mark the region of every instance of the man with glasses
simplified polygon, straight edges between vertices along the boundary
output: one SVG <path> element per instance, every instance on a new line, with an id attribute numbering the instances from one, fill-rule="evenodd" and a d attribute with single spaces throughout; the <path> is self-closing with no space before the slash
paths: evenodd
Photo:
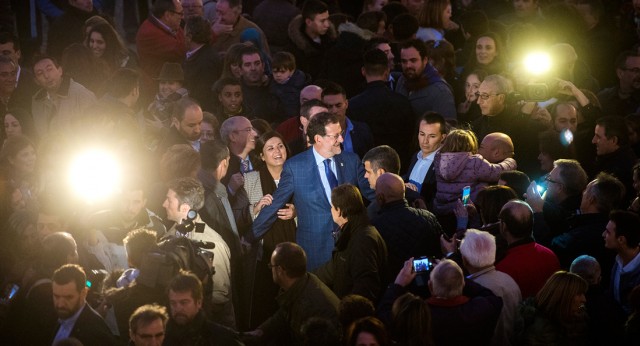
<path id="1" fill-rule="evenodd" d="M 616 61 L 616 74 L 619 80 L 618 85 L 600 91 L 597 96 L 600 102 L 603 113 L 618 116 L 624 116 L 628 114 L 635 113 L 640 105 L 640 55 L 634 51 L 624 51 L 618 57 Z"/>
<path id="2" fill-rule="evenodd" d="M 156 0 L 152 7 L 150 16 L 141 24 L 136 36 L 136 43 L 140 66 L 149 78 L 156 78 L 165 62 L 182 63 L 184 59 L 187 50 L 185 42 L 184 32 L 180 25 L 183 18 L 183 8 L 180 0 Z"/>
<path id="3" fill-rule="evenodd" d="M 307 260 L 305 252 L 299 245 L 289 242 L 285 242 L 277 245 L 271 256 L 269 265 L 274 283 L 281 287 L 282 292 L 277 299 L 280 308 L 275 314 L 260 325 L 257 329 L 245 334 L 259 339 L 266 344 L 270 341 L 274 344 L 283 345 L 297 345 L 302 343 L 301 327 L 310 317 L 318 317 L 327 319 L 336 326 L 338 322 L 338 311 L 339 299 L 319 278 L 307 271 Z"/>
<path id="4" fill-rule="evenodd" d="M 164 306 L 153 304 L 148 304 L 140 307 L 134 311 L 129 320 L 129 336 L 133 346 L 158 346 L 162 345 L 164 339 L 166 326 L 168 319 L 168 315 Z"/>
<path id="5" fill-rule="evenodd" d="M 316 115 L 310 120 L 307 129 L 307 135 L 311 144 L 311 148 L 287 160 L 271 205 L 265 207 L 254 221 L 251 232 L 244 234 L 244 244 L 256 243 L 267 232 L 278 217 L 277 212 L 291 201 L 295 204 L 298 218 L 297 241 L 308 255 L 308 268 L 312 270 L 330 260 L 334 246 L 332 231 L 338 226 L 332 221 L 330 200 L 332 189 L 341 184 L 347 183 L 359 186 L 363 196 L 369 200 L 373 200 L 374 193 L 369 186 L 369 182 L 364 176 L 364 168 L 357 155 L 342 150 L 341 145 L 343 141 L 342 130 L 337 116 L 324 112 Z"/>
<path id="6" fill-rule="evenodd" d="M 480 140 L 489 134 L 496 132 L 504 133 L 512 139 L 515 150 L 515 159 L 518 163 L 518 169 L 529 175 L 536 174 L 539 166 L 536 158 L 538 154 L 538 132 L 546 129 L 529 119 L 529 115 L 525 115 L 507 103 L 507 97 L 513 90 L 513 82 L 501 75 L 488 75 L 480 86 L 476 94 L 478 103 L 482 116 L 472 123 L 472 130 Z"/>
<path id="7" fill-rule="evenodd" d="M 255 148 L 255 142 L 258 135 L 256 131 L 252 126 L 251 122 L 245 116 L 233 116 L 222 123 L 220 130 L 220 138 L 227 146 L 231 155 L 229 162 L 229 167 L 226 176 L 221 180 L 224 185 L 228 186 L 229 192 L 234 195 L 241 190 L 244 183 L 244 174 L 254 170 L 259 159 L 253 155 L 253 151 Z"/>
<path id="8" fill-rule="evenodd" d="M 536 229 L 535 237 L 538 242 L 546 246 L 550 246 L 552 238 L 566 232 L 569 228 L 569 218 L 576 214 L 577 211 L 580 207 L 582 194 L 588 183 L 588 176 L 578 161 L 565 159 L 554 160 L 554 167 L 545 179 L 546 187 L 546 191 L 542 197 L 530 190 L 528 191 L 526 200 L 534 211 L 537 217 L 542 216 L 548 228 L 544 230 Z M 535 186 L 535 182 L 529 187 Z"/>

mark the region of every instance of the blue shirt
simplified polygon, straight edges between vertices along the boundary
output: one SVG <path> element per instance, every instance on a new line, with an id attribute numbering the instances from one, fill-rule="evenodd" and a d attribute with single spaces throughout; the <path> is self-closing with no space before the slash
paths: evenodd
<path id="1" fill-rule="evenodd" d="M 81 313 L 85 307 L 86 303 L 85 301 L 81 307 L 76 313 L 67 319 L 63 320 L 59 319 L 60 326 L 57 332 L 53 342 L 54 343 L 58 341 L 69 337 L 78 318 Z"/>
<path id="2" fill-rule="evenodd" d="M 640 254 L 638 254 L 626 265 L 624 265 L 620 256 L 616 256 L 616 261 L 618 265 L 617 270 L 613 273 L 613 295 L 615 300 L 619 303 L 621 303 L 620 290 L 620 279 L 621 275 L 625 274 L 625 273 L 634 271 L 640 264 Z"/>
<path id="3" fill-rule="evenodd" d="M 409 177 L 409 183 L 414 184 L 418 189 L 419 193 L 427 173 L 433 163 L 436 153 L 440 150 L 436 150 L 430 154 L 425 157 L 422 156 L 422 151 L 417 152 L 417 161 L 412 170 Z"/>
<path id="4" fill-rule="evenodd" d="M 325 191 L 326 196 L 329 202 L 331 201 L 331 188 L 325 173 L 324 162 L 325 158 L 320 155 L 313 146 L 312 149 L 317 166 L 318 171 Z M 334 158 L 331 158 L 331 163 L 330 167 L 333 173 L 338 177 L 336 171 L 336 163 Z"/>
<path id="5" fill-rule="evenodd" d="M 350 134 L 352 130 L 353 131 L 354 127 L 351 121 L 347 118 L 346 119 L 346 131 L 344 132 L 343 139 L 343 145 L 344 151 L 354 153 L 353 142 Z"/>

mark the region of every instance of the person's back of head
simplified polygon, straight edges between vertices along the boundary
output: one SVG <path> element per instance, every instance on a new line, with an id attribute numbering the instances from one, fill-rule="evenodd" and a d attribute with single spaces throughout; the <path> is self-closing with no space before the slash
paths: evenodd
<path id="1" fill-rule="evenodd" d="M 478 143 L 477 139 L 475 135 L 471 130 L 456 129 L 451 131 L 450 131 L 444 140 L 440 153 L 455 152 L 468 152 L 472 154 L 477 154 L 478 150 Z"/>
<path id="2" fill-rule="evenodd" d="M 185 19 L 185 32 L 188 36 L 191 41 L 198 44 L 209 44 L 211 41 L 212 32 L 211 28 L 211 24 L 208 20 L 202 17 L 196 16 Z"/>
<path id="3" fill-rule="evenodd" d="M 156 0 L 153 4 L 151 9 L 151 13 L 156 17 L 158 18 L 162 17 L 165 12 L 169 12 L 177 10 L 176 9 L 173 0 Z"/>
<path id="4" fill-rule="evenodd" d="M 186 204 L 193 210 L 198 210 L 202 208 L 204 204 L 204 189 L 201 183 L 197 179 L 190 177 L 185 177 L 172 180 L 167 185 L 168 189 L 172 190 L 176 195 L 179 205 Z"/>
<path id="5" fill-rule="evenodd" d="M 593 181 L 589 183 L 583 196 L 583 199 L 588 198 L 593 198 L 593 202 L 595 203 L 596 207 L 600 213 L 609 213 L 610 211 L 621 207 L 624 200 L 625 190 L 626 190 L 623 183 L 615 177 L 607 173 L 600 172 Z"/>
<path id="6" fill-rule="evenodd" d="M 69 233 L 63 232 L 56 232 L 45 237 L 42 241 L 41 253 L 39 253 L 38 270 L 40 272 L 48 277 L 58 268 L 66 264 L 78 262 L 78 257 L 76 241 Z"/>
<path id="7" fill-rule="evenodd" d="M 501 231 L 506 230 L 511 237 L 516 240 L 531 237 L 533 229 L 533 212 L 530 206 L 525 202 L 518 200 L 511 200 L 504 205 L 499 214 L 499 219 L 501 223 Z"/>
<path id="8" fill-rule="evenodd" d="M 516 192 L 508 186 L 496 185 L 488 186 L 481 190 L 479 192 L 475 202 L 480 214 L 482 220 L 485 225 L 498 222 L 500 212 L 504 205 L 511 200 L 518 199 Z"/>
<path id="9" fill-rule="evenodd" d="M 465 236 L 460 245 L 460 252 L 462 256 L 464 265 L 479 269 L 488 267 L 493 265 L 495 261 L 496 247 L 495 237 L 487 232 L 472 229 L 468 229 L 465 234 Z"/>
<path id="10" fill-rule="evenodd" d="M 361 318 L 375 315 L 375 308 L 372 302 L 365 297 L 355 294 L 350 294 L 342 298 L 338 307 L 338 315 L 341 326 L 345 331 L 355 321 Z"/>
<path id="11" fill-rule="evenodd" d="M 366 76 L 370 78 L 373 77 L 378 77 L 382 78 L 389 72 L 388 63 L 388 59 L 385 53 L 379 49 L 376 48 L 366 51 L 363 57 L 364 63 L 363 71 Z"/>
<path id="12" fill-rule="evenodd" d="M 342 345 L 340 342 L 340 335 L 334 323 L 328 319 L 320 317 L 311 317 L 302 325 L 301 330 L 303 342 L 302 345 L 307 346 L 338 346 Z"/>
<path id="13" fill-rule="evenodd" d="M 593 257 L 588 255 L 582 255 L 574 259 L 570 267 L 570 272 L 578 275 L 588 282 L 591 285 L 596 285 L 600 283 L 601 279 L 601 269 L 600 265 L 597 260 Z"/>
<path id="14" fill-rule="evenodd" d="M 287 277 L 293 279 L 299 278 L 306 274 L 307 258 L 303 249 L 297 244 L 290 242 L 285 242 L 277 244 L 274 252 L 275 256 L 273 265 L 276 265 L 283 269 Z"/>
<path id="15" fill-rule="evenodd" d="M 116 71 L 113 75 L 110 80 L 106 85 L 105 93 L 115 98 L 123 98 L 129 95 L 134 89 L 139 87 L 140 76 L 138 72 L 132 69 L 126 68 L 121 68 Z"/>
<path id="16" fill-rule="evenodd" d="M 400 176 L 396 174 L 392 173 L 383 173 L 377 180 L 375 189 L 376 193 L 376 197 L 381 205 L 401 200 L 405 198 L 405 187 L 404 182 Z"/>
<path id="17" fill-rule="evenodd" d="M 201 161 L 199 153 L 189 144 L 177 144 L 168 148 L 166 152 L 163 155 L 160 164 L 160 177 L 164 182 L 183 177 L 195 176 L 201 165 Z"/>
<path id="18" fill-rule="evenodd" d="M 395 41 L 403 41 L 408 40 L 414 38 L 419 28 L 419 23 L 415 16 L 408 13 L 400 14 L 393 19 L 391 23 L 391 30 Z"/>
<path id="19" fill-rule="evenodd" d="M 499 181 L 504 182 L 504 185 L 509 187 L 515 191 L 518 199 L 523 199 L 527 189 L 531 182 L 529 177 L 523 172 L 515 170 L 510 171 L 505 171 L 500 174 Z"/>
<path id="20" fill-rule="evenodd" d="M 141 228 L 130 231 L 123 240 L 127 255 L 128 262 L 131 267 L 138 268 L 142 263 L 143 257 L 151 250 L 157 247 L 157 235 L 155 231 L 147 229 Z"/>
<path id="21" fill-rule="evenodd" d="M 430 274 L 429 286 L 432 296 L 439 298 L 448 299 L 454 298 L 462 295 L 464 284 L 464 277 L 462 269 L 453 261 L 448 259 L 445 259 L 438 263 Z"/>
<path id="22" fill-rule="evenodd" d="M 222 161 L 226 159 L 230 156 L 228 147 L 223 143 L 219 141 L 210 141 L 201 145 L 200 152 L 201 161 L 201 165 L 202 169 L 208 172 L 215 171 L 219 166 Z"/>
<path id="23" fill-rule="evenodd" d="M 432 345 L 431 316 L 429 306 L 423 298 L 410 293 L 406 293 L 395 300 L 392 307 L 392 312 L 391 331 L 392 339 L 402 345 L 412 346 L 425 345 Z"/>

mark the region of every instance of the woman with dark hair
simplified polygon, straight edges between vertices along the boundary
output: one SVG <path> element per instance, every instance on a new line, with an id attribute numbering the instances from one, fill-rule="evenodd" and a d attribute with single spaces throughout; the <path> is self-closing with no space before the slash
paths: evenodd
<path id="1" fill-rule="evenodd" d="M 406 293 L 395 300 L 392 307 L 391 335 L 395 345 L 402 346 L 427 346 L 434 345 L 432 340 L 431 321 L 431 315 L 429 307 L 426 301 L 422 298 L 411 293 Z"/>
<path id="2" fill-rule="evenodd" d="M 25 193 L 30 197 L 33 190 L 34 192 L 34 184 L 37 158 L 35 146 L 31 140 L 25 136 L 21 135 L 10 137 L 5 143 L 0 152 L 0 180 L 10 183 L 13 187 L 20 188 L 23 192 L 23 198 Z"/>
<path id="3" fill-rule="evenodd" d="M 376 228 L 370 224 L 360 191 L 354 185 L 344 184 L 333 188 L 331 195 L 331 212 L 334 222 L 339 226 L 333 237 L 337 239 L 331 260 L 315 271 L 316 275 L 340 298 L 350 294 L 357 294 L 365 297 L 373 301 L 377 301 L 386 285 L 387 259 L 387 252 L 386 245 Z"/>
<path id="4" fill-rule="evenodd" d="M 503 46 L 502 38 L 497 34 L 492 32 L 488 32 L 478 36 L 475 40 L 475 54 L 471 55 L 469 60 L 464 68 L 465 73 L 463 74 L 466 78 L 466 73 L 478 69 L 482 69 L 486 71 L 488 75 L 495 74 L 500 74 L 506 70 L 505 57 L 505 53 Z"/>
<path id="5" fill-rule="evenodd" d="M 65 75 L 70 77 L 75 81 L 84 86 L 95 94 L 99 96 L 103 93 L 105 84 L 109 78 L 111 72 L 108 66 L 104 61 L 97 59 L 89 48 L 80 43 L 74 43 L 64 49 L 61 60 L 61 65 Z"/>
<path id="6" fill-rule="evenodd" d="M 278 218 L 263 238 L 261 256 L 257 259 L 259 264 L 255 271 L 252 305 L 252 321 L 258 323 L 262 322 L 270 316 L 278 309 L 274 298 L 278 295 L 279 287 L 273 283 L 270 269 L 263 263 L 270 263 L 270 257 L 277 244 L 284 242 L 296 242 L 295 207 L 290 202 L 286 207 L 278 211 Z M 289 156 L 289 150 L 283 137 L 275 131 L 269 131 L 257 138 L 255 149 L 263 163 L 255 170 L 244 174 L 245 182 L 243 186 L 247 194 L 249 203 L 248 208 L 251 216 L 254 220 L 262 209 L 273 202 L 272 195 L 278 186 L 285 162 Z"/>
<path id="7" fill-rule="evenodd" d="M 26 110 L 18 108 L 8 110 L 2 117 L 3 125 L 0 131 L 0 138 L 5 140 L 11 137 L 21 135 L 28 136 L 33 142 L 37 139 L 31 115 Z"/>
<path id="8" fill-rule="evenodd" d="M 122 67 L 135 68 L 136 66 L 135 56 L 127 49 L 119 35 L 111 25 L 107 23 L 102 23 L 90 27 L 84 41 L 84 45 L 90 49 L 96 59 L 100 59 L 106 63 L 110 70 L 112 72 Z"/>
<path id="9" fill-rule="evenodd" d="M 526 302 L 521 311 L 525 321 L 524 339 L 521 344 L 526 345 L 583 345 L 587 343 L 587 330 L 586 326 L 587 316 L 584 307 L 586 300 L 586 293 L 588 289 L 588 283 L 578 275 L 564 271 L 558 271 L 551 276 L 536 296 L 533 304 Z"/>
<path id="10" fill-rule="evenodd" d="M 347 343 L 348 346 L 390 346 L 391 344 L 386 329 L 381 321 L 374 317 L 365 317 L 354 322 L 349 328 Z"/>

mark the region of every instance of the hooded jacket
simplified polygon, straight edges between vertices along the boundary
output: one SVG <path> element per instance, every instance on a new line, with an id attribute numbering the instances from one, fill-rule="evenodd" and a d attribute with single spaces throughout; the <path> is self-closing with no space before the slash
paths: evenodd
<path id="1" fill-rule="evenodd" d="M 454 209 L 456 201 L 461 197 L 461 192 L 465 186 L 471 186 L 471 192 L 470 197 L 471 201 L 475 201 L 479 191 L 490 183 L 494 183 L 498 181 L 501 172 L 516 169 L 517 165 L 515 160 L 511 158 L 506 159 L 500 163 L 495 164 L 491 164 L 480 155 L 467 152 L 438 152 L 434 160 L 437 186 L 436 197 L 434 203 L 434 209 L 436 213 L 449 213 Z"/>

